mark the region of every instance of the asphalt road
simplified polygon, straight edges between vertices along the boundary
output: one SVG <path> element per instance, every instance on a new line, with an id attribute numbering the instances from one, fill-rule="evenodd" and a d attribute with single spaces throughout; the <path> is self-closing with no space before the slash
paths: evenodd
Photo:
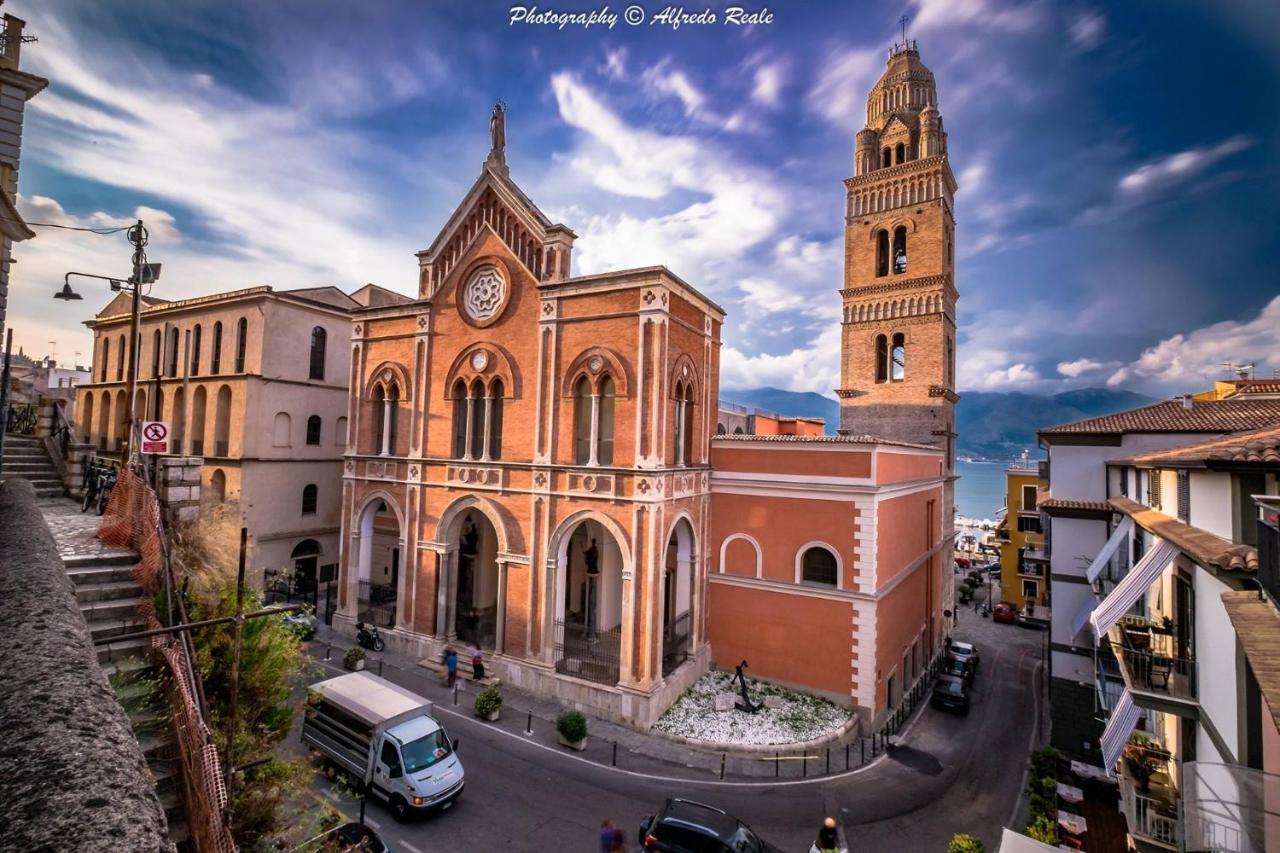
<path id="1" fill-rule="evenodd" d="M 838 818 L 851 851 L 943 851 L 954 832 L 976 833 L 992 851 L 1017 804 L 1026 757 L 1036 729 L 1038 678 L 1044 634 L 1010 625 L 997 625 L 964 611 L 956 637 L 976 642 L 982 655 L 970 715 L 962 718 L 923 706 L 904 733 L 904 743 L 873 764 L 852 774 L 821 780 L 749 783 L 695 782 L 635 774 L 590 764 L 571 754 L 500 731 L 451 708 L 436 706 L 451 735 L 460 738 L 467 783 L 465 792 L 449 810 L 402 825 L 395 822 L 386 809 L 371 799 L 365 816 L 395 849 L 416 853 L 435 851 L 595 851 L 601 818 L 611 817 L 633 837 L 640 821 L 670 796 L 687 797 L 723 808 L 753 826 L 764 837 L 785 851 L 807 851 L 824 816 Z"/>

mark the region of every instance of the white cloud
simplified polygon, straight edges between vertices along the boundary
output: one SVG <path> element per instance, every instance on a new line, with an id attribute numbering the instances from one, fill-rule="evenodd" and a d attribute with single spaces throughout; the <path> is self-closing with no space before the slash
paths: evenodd
<path id="1" fill-rule="evenodd" d="M 1124 195 L 1148 194 L 1167 188 L 1197 175 L 1224 158 L 1244 150 L 1254 144 L 1252 139 L 1245 135 L 1234 135 L 1213 146 L 1187 149 L 1144 164 L 1121 177 L 1116 187 Z"/>
<path id="2" fill-rule="evenodd" d="M 1085 374 L 1109 367 L 1115 366 L 1116 362 L 1103 362 L 1087 357 L 1083 357 L 1072 361 L 1066 361 L 1058 363 L 1056 369 L 1060 375 L 1073 379 L 1078 378 Z"/>
<path id="3" fill-rule="evenodd" d="M 907 34 L 909 38 L 917 31 L 948 29 L 964 25 L 1006 33 L 1025 33 L 1042 24 L 1045 18 L 1046 10 L 1042 2 L 1017 2 L 1003 4 L 989 0 L 917 0 L 914 20 L 909 22 Z"/>
<path id="4" fill-rule="evenodd" d="M 682 70 L 673 68 L 670 59 L 665 59 L 644 72 L 641 79 L 651 92 L 663 96 L 673 96 L 679 101 L 687 118 L 701 116 L 707 97 L 693 84 Z"/>
<path id="5" fill-rule="evenodd" d="M 1115 371 L 1108 380 L 1108 385 L 1114 386 L 1129 382 L 1139 383 L 1172 393 L 1201 389 L 1223 373 L 1223 363 L 1230 362 L 1236 364 L 1253 363 L 1259 375 L 1267 375 L 1269 369 L 1280 369 L 1280 296 L 1276 296 L 1255 317 L 1245 321 L 1224 321 L 1167 338 L 1143 351 L 1137 359 Z"/>
<path id="6" fill-rule="evenodd" d="M 720 379 L 722 388 L 752 388 L 766 386 L 795 391 L 812 391 L 830 396 L 840 381 L 840 327 L 838 323 L 829 325 L 807 346 L 799 347 L 778 355 L 764 353 L 751 356 L 728 344 L 722 349 Z"/>
<path id="7" fill-rule="evenodd" d="M 1068 34 L 1074 47 L 1081 52 L 1087 52 L 1097 47 L 1102 41 L 1106 34 L 1107 26 L 1107 18 L 1101 11 L 1091 10 L 1080 15 L 1071 22 L 1068 30 Z"/>
<path id="8" fill-rule="evenodd" d="M 882 71 L 884 52 L 878 48 L 839 49 L 830 52 L 821 64 L 822 72 L 807 94 L 806 102 L 809 109 L 837 126 L 850 129 L 860 128 L 865 124 L 867 95 Z"/>
<path id="9" fill-rule="evenodd" d="M 784 82 L 784 66 L 781 61 L 761 65 L 755 70 L 753 87 L 751 97 L 756 102 L 769 107 L 778 106 L 782 87 Z"/>
<path id="10" fill-rule="evenodd" d="M 626 79 L 627 75 L 626 67 L 627 51 L 625 46 L 606 51 L 606 60 L 601 72 L 608 78 L 618 80 Z"/>

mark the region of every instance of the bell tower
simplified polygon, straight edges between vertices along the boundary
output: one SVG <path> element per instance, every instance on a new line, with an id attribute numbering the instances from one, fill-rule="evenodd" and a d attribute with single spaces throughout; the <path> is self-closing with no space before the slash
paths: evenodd
<path id="1" fill-rule="evenodd" d="M 957 188 L 948 160 L 947 144 L 933 75 L 921 61 L 916 41 L 905 39 L 889 51 L 886 70 L 867 97 L 867 126 L 856 134 L 855 175 L 846 180 L 845 268 L 843 290 L 841 389 L 837 389 L 841 412 L 840 432 L 847 434 L 868 434 L 947 448 L 947 472 L 953 470 L 954 440 L 956 305 L 958 294 L 954 285 L 954 194 Z"/>

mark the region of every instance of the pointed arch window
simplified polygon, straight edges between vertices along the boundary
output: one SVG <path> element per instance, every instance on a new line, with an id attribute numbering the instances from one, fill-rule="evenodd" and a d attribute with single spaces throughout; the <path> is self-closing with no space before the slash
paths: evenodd
<path id="1" fill-rule="evenodd" d="M 211 374 L 215 375 L 220 373 L 223 330 L 223 326 L 221 320 L 214 323 L 211 345 Z"/>
<path id="2" fill-rule="evenodd" d="M 310 344 L 309 378 L 313 380 L 323 380 L 325 375 L 325 361 L 327 338 L 327 332 L 323 327 L 317 326 L 312 329 Z"/>
<path id="3" fill-rule="evenodd" d="M 500 378 L 495 378 L 491 383 L 487 400 L 488 408 L 487 426 L 488 442 L 488 458 L 492 460 L 500 460 L 502 451 L 503 399 L 504 386 Z"/>
<path id="4" fill-rule="evenodd" d="M 693 396 L 692 383 L 677 382 L 675 390 L 675 413 L 674 458 L 676 466 L 685 466 L 694 464 L 693 455 Z"/>
<path id="5" fill-rule="evenodd" d="M 172 377 L 176 377 L 178 373 L 179 347 L 179 330 L 175 327 L 171 327 L 169 334 L 168 371 L 168 376 Z"/>
<path id="6" fill-rule="evenodd" d="M 891 381 L 902 381 L 905 377 L 905 335 L 901 333 L 895 333 L 892 340 L 890 375 Z"/>
<path id="7" fill-rule="evenodd" d="M 880 229 L 876 235 L 876 268 L 875 275 L 878 277 L 887 276 L 889 268 L 889 236 L 886 230 Z"/>
<path id="8" fill-rule="evenodd" d="M 453 456 L 457 459 L 466 458 L 467 446 L 469 409 L 469 403 L 466 383 L 460 379 L 455 383 L 452 394 L 453 400 Z"/>
<path id="9" fill-rule="evenodd" d="M 373 397 L 375 432 L 375 440 L 374 444 L 375 452 L 386 455 L 386 439 L 387 402 L 386 393 L 382 385 L 378 384 L 374 387 Z"/>
<path id="10" fill-rule="evenodd" d="M 574 463 L 580 465 L 590 464 L 593 446 L 592 421 L 593 398 L 589 379 L 583 375 L 574 386 Z"/>
<path id="11" fill-rule="evenodd" d="M 612 465 L 614 458 L 614 422 L 615 400 L 615 384 L 611 376 L 605 376 L 600 382 L 598 398 L 597 435 L 597 462 L 602 465 Z"/>
<path id="12" fill-rule="evenodd" d="M 594 389 L 589 376 L 581 376 L 574 386 L 574 463 L 580 465 L 612 465 L 614 458 L 614 424 L 616 393 L 616 385 L 611 375 L 605 374 L 597 379 Z"/>
<path id="13" fill-rule="evenodd" d="M 245 359 L 247 344 L 247 318 L 241 317 L 237 323 L 237 334 L 234 369 L 234 372 L 239 373 L 244 372 L 245 366 Z"/>
<path id="14" fill-rule="evenodd" d="M 905 226 L 899 226 L 894 229 L 893 246 L 893 270 L 894 274 L 901 274 L 906 272 L 907 268 L 907 230 Z"/>
<path id="15" fill-rule="evenodd" d="M 400 390 L 397 383 L 392 382 L 385 401 L 385 441 L 381 454 L 386 455 L 394 454 L 397 448 L 398 428 L 398 414 L 400 406 Z"/>
<path id="16" fill-rule="evenodd" d="M 485 445 L 485 431 L 486 399 L 484 385 L 478 377 L 471 383 L 469 398 L 470 417 L 468 453 L 468 458 L 478 459 L 482 458 Z"/>
<path id="17" fill-rule="evenodd" d="M 877 336 L 875 341 L 876 353 L 875 382 L 882 383 L 887 381 L 889 373 L 888 362 L 888 340 L 886 336 L 882 334 Z"/>
<path id="18" fill-rule="evenodd" d="M 192 350 L 191 348 L 189 371 L 191 376 L 198 376 L 201 351 L 202 329 L 201 324 L 196 324 L 193 329 L 192 334 Z"/>

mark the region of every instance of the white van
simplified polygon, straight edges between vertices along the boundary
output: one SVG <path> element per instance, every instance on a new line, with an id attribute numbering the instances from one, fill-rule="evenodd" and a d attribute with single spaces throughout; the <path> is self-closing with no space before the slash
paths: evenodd
<path id="1" fill-rule="evenodd" d="M 412 813 L 451 806 L 464 788 L 464 769 L 456 753 L 457 741 L 451 741 L 438 721 L 431 714 L 432 702 L 406 689 L 362 670 L 310 685 L 302 733 L 303 742 L 311 745 L 363 783 L 371 794 L 386 802 L 397 820 L 406 820 Z"/>

